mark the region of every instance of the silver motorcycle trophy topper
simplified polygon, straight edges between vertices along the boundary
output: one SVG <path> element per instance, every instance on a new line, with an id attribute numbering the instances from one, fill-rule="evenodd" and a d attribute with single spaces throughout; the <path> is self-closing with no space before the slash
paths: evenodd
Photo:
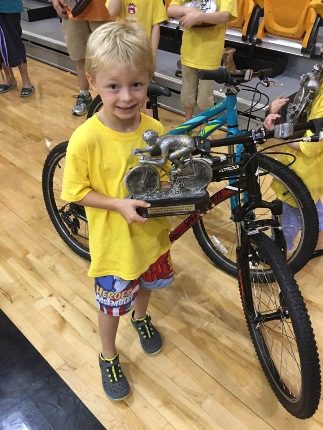
<path id="1" fill-rule="evenodd" d="M 148 208 L 137 208 L 138 213 L 144 217 L 155 217 L 186 214 L 197 212 L 205 212 L 210 206 L 209 194 L 206 189 L 213 176 L 212 168 L 209 162 L 203 158 L 193 158 L 192 154 L 195 149 L 195 142 L 192 137 L 185 135 L 166 135 L 158 137 L 157 133 L 152 130 L 146 130 L 143 135 L 143 140 L 149 145 L 141 149 L 135 149 L 134 154 L 140 156 L 140 164 L 129 171 L 125 178 L 125 184 L 132 198 L 146 201 L 152 205 Z M 159 171 L 165 172 L 169 178 L 167 182 L 161 182 Z M 168 160 L 172 167 L 168 169 Z"/>
<path id="2" fill-rule="evenodd" d="M 311 71 L 306 73 L 301 76 L 300 87 L 294 97 L 293 101 L 288 104 L 286 115 L 286 122 L 284 122 L 275 126 L 274 136 L 277 138 L 288 138 L 294 134 L 294 125 L 302 120 L 307 115 L 314 100 L 319 90 L 321 78 L 323 77 L 323 63 L 318 63 L 313 66 Z"/>

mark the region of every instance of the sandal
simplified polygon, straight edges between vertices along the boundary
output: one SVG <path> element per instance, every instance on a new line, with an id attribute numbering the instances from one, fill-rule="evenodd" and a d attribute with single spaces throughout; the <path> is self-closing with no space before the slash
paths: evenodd
<path id="1" fill-rule="evenodd" d="M 34 92 L 35 91 L 35 87 L 33 85 L 31 88 L 27 87 L 23 87 L 21 90 L 20 97 L 27 97 L 31 96 Z"/>
<path id="2" fill-rule="evenodd" d="M 0 94 L 3 94 L 15 88 L 16 88 L 17 85 L 15 84 L 0 84 Z"/>

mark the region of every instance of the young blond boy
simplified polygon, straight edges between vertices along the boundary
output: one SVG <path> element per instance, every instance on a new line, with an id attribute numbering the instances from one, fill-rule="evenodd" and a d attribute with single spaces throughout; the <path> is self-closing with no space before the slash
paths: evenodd
<path id="1" fill-rule="evenodd" d="M 184 107 L 186 120 L 190 119 L 193 115 L 194 109 L 196 105 L 202 110 L 212 107 L 214 102 L 213 97 L 214 81 L 199 81 L 198 74 L 199 69 L 211 70 L 219 67 L 221 63 L 224 46 L 226 23 L 233 19 L 237 16 L 237 7 L 236 0 L 172 0 L 167 10 L 168 17 L 178 18 L 180 25 L 184 28 L 181 49 L 182 80 L 181 102 Z"/>
<path id="2" fill-rule="evenodd" d="M 95 278 L 95 293 L 99 311 L 99 331 L 102 344 L 102 351 L 99 357 L 103 387 L 109 398 L 116 400 L 124 399 L 129 394 L 129 385 L 121 368 L 115 342 L 120 315 L 127 313 L 134 307 L 131 321 L 138 333 L 143 350 L 148 354 L 155 354 L 162 349 L 162 338 L 146 313 L 151 290 L 166 287 L 173 281 L 173 275 L 169 255 L 170 243 L 168 235 L 169 225 L 166 219 L 160 218 L 145 219 L 138 215 L 136 208 L 150 206 L 145 201 L 126 199 L 127 191 L 124 184 L 124 177 L 130 169 L 138 164 L 138 159 L 133 153 L 133 149 L 147 146 L 141 136 L 146 129 L 153 129 L 159 134 L 164 134 L 164 128 L 157 120 L 139 112 L 146 100 L 147 87 L 154 70 L 151 44 L 142 28 L 135 24 L 115 22 L 102 25 L 92 33 L 88 42 L 85 67 L 90 84 L 102 97 L 103 107 L 98 113 L 83 124 L 73 133 L 68 146 L 63 181 L 62 198 L 85 206 L 89 229 L 89 243 L 91 258 L 89 276 Z"/>
<path id="3" fill-rule="evenodd" d="M 128 0 L 106 0 L 106 6 L 111 17 L 133 22 L 134 21 L 140 23 L 143 27 L 148 37 L 151 41 L 154 56 L 156 59 L 156 56 L 160 38 L 160 23 L 168 19 L 165 7 L 163 0 L 138 0 L 134 1 Z"/>

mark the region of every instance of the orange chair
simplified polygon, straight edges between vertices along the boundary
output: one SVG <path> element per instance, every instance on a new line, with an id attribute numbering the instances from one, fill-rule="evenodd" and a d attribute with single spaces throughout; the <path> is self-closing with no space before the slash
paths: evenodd
<path id="1" fill-rule="evenodd" d="M 302 53 L 309 53 L 314 45 L 317 33 L 323 14 L 323 9 L 322 0 L 255 0 L 259 6 L 264 8 L 264 16 L 259 26 L 256 37 L 257 43 L 261 43 L 266 33 L 267 34 L 299 40 L 302 45 Z"/>
<path id="2" fill-rule="evenodd" d="M 262 10 L 257 3 L 256 0 L 237 0 L 237 18 L 234 20 L 229 22 L 227 26 L 230 28 L 240 29 L 242 34 L 242 40 L 252 40 L 255 35 L 257 31 L 259 20 L 262 15 Z"/>

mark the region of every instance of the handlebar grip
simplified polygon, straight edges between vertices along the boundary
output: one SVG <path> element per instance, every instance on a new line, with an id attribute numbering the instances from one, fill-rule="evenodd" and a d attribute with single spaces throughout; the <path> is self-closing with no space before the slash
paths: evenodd
<path id="1" fill-rule="evenodd" d="M 225 67 L 219 67 L 218 69 L 212 70 L 199 70 L 198 75 L 199 79 L 204 80 L 213 80 L 220 84 L 227 83 L 231 78 L 230 74 Z"/>

